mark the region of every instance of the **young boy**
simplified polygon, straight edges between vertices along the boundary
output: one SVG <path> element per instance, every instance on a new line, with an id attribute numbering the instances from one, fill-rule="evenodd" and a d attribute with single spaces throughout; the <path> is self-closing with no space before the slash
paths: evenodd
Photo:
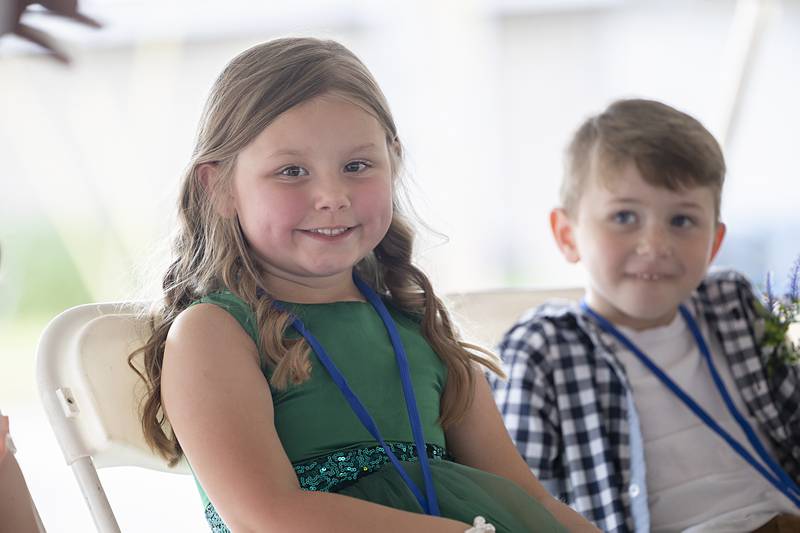
<path id="1" fill-rule="evenodd" d="M 569 263 L 583 262 L 589 277 L 584 305 L 551 303 L 528 312 L 506 335 L 500 346 L 508 381 L 494 381 L 495 396 L 512 438 L 540 481 L 605 531 L 738 531 L 800 531 L 800 496 L 796 484 L 800 476 L 800 368 L 783 365 L 760 346 L 764 322 L 750 283 L 733 271 L 706 273 L 726 234 L 718 214 L 726 165 L 717 141 L 697 120 L 662 103 L 643 100 L 621 100 L 580 126 L 569 147 L 560 207 L 551 212 L 550 223 L 558 247 Z M 718 425 L 761 464 L 765 463 L 727 406 L 704 354 L 704 347 L 732 401 L 763 445 L 764 455 L 780 466 L 760 468 L 775 481 L 770 482 L 695 413 L 657 376 L 658 368 L 705 412 L 710 425 Z M 636 349 L 655 364 L 653 369 L 635 354 Z"/>

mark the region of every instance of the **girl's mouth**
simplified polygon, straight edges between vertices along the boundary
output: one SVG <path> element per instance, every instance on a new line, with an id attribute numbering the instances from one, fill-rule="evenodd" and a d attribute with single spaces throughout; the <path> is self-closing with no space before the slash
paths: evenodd
<path id="1" fill-rule="evenodd" d="M 301 231 L 313 237 L 325 239 L 332 239 L 349 234 L 354 229 L 354 225 L 350 227 L 346 226 L 339 226 L 335 227 L 327 227 L 306 229 Z"/>

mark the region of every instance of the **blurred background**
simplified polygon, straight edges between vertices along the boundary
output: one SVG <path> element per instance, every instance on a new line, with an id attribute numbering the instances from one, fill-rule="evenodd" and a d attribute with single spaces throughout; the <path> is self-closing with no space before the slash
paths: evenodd
<path id="1" fill-rule="evenodd" d="M 576 125 L 618 97 L 658 98 L 699 118 L 724 143 L 729 169 L 721 212 L 729 233 L 716 264 L 737 267 L 761 287 L 767 271 L 773 271 L 778 290 L 800 249 L 800 190 L 797 160 L 800 113 L 800 0 L 769 1 L 699 0 L 371 0 L 81 0 L 79 10 L 102 25 L 98 30 L 30 6 L 21 20 L 49 35 L 71 62 L 67 65 L 36 44 L 10 34 L 0 38 L 0 406 L 10 417 L 20 463 L 47 529 L 54 532 L 91 531 L 93 526 L 78 489 L 45 420 L 34 384 L 34 356 L 38 336 L 50 318 L 68 307 L 89 302 L 154 298 L 167 260 L 178 178 L 188 161 L 201 108 L 214 78 L 234 55 L 255 43 L 279 36 L 308 35 L 338 39 L 360 56 L 377 78 L 387 96 L 406 147 L 410 196 L 419 216 L 433 231 L 422 232 L 417 257 L 442 293 L 503 287 L 564 287 L 582 284 L 581 268 L 565 265 L 549 235 L 547 212 L 556 204 L 563 149 Z M 117 467 L 100 472 L 124 531 L 204 531 L 201 504 L 190 479 Z M 12 0 L 0 0 L 0 16 L 10 16 Z"/>

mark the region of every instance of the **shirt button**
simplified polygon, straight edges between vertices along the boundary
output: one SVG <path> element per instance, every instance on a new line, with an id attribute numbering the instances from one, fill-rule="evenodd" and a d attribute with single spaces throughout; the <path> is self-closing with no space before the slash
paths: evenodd
<path id="1" fill-rule="evenodd" d="M 629 487 L 628 491 L 631 498 L 636 498 L 640 493 L 640 488 L 638 484 L 632 483 Z"/>

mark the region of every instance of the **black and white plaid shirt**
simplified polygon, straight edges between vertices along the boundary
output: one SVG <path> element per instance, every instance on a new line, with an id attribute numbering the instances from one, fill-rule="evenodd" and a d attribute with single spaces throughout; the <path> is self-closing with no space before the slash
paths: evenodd
<path id="1" fill-rule="evenodd" d="M 606 532 L 649 531 L 644 455 L 640 428 L 625 370 L 615 354 L 617 341 L 582 313 L 577 305 L 552 303 L 530 310 L 509 331 L 499 347 L 508 381 L 492 380 L 495 397 L 509 431 L 519 450 L 541 482 L 555 495 L 560 497 Z M 763 334 L 763 323 L 752 288 L 744 277 L 733 271 L 711 273 L 692 295 L 690 304 L 717 338 L 731 369 L 739 393 L 748 409 L 770 440 L 778 461 L 793 479 L 800 480 L 800 368 L 778 364 L 766 371 L 768 354 L 761 351 L 759 340 Z"/>

